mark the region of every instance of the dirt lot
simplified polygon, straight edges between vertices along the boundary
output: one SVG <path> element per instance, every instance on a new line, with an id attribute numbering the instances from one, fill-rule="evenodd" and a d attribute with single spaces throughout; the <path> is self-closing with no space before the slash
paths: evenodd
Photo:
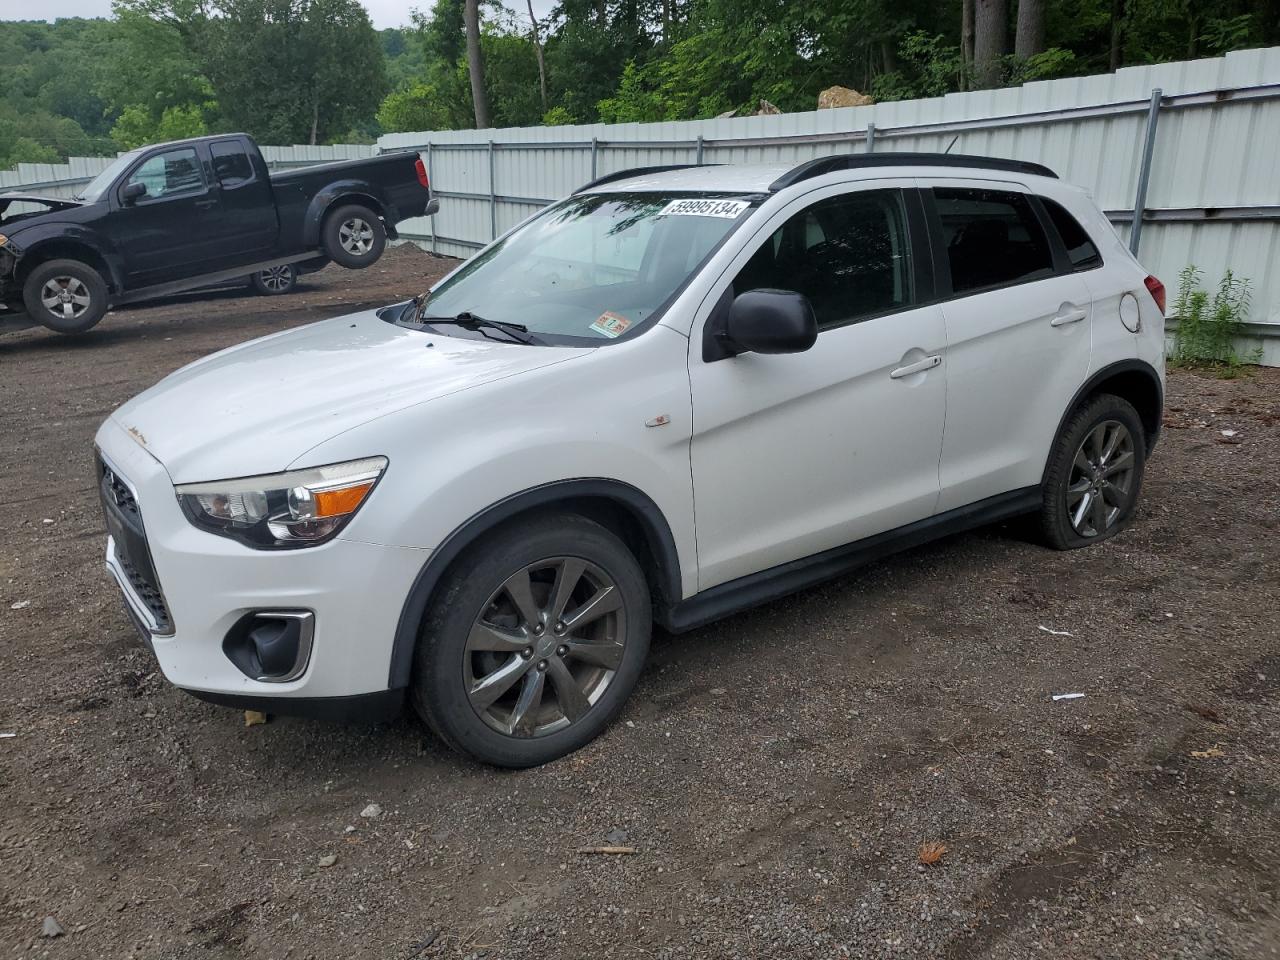
<path id="1" fill-rule="evenodd" d="M 1034 546 L 1015 525 L 954 538 L 681 638 L 656 637 L 652 663 L 620 723 L 592 746 L 551 767 L 512 774 L 481 768 L 442 749 L 416 720 L 346 728 L 284 718 L 246 729 L 241 714 L 203 704 L 167 685 L 133 635 L 101 563 L 103 533 L 91 482 L 90 437 L 111 408 L 176 367 L 225 344 L 416 292 L 448 265 L 401 248 L 365 274 L 327 270 L 279 301 L 225 294 L 121 311 L 80 341 L 32 330 L 0 336 L 0 684 L 0 812 L 0 956 L 217 958 L 606 957 L 1273 957 L 1280 947 L 1280 370 L 1226 382 L 1179 373 L 1171 379 L 1167 430 L 1149 470 L 1144 506 L 1132 531 L 1100 548 L 1060 555 Z M 610 842 L 636 847 L 636 856 L 583 856 L 575 848 Z M 925 841 L 947 845 L 936 866 L 916 862 Z M 54 939 L 40 936 L 48 915 L 66 932 Z"/>

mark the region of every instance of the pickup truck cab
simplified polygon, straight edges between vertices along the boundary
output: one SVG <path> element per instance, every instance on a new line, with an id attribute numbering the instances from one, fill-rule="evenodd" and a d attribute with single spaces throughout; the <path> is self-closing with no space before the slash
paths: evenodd
<path id="1" fill-rule="evenodd" d="M 155 145 L 122 154 L 73 199 L 0 194 L 0 302 L 11 308 L 24 306 L 31 319 L 61 333 L 81 332 L 94 326 L 111 306 L 246 276 L 272 278 L 256 286 L 263 292 L 282 292 L 280 280 L 331 262 L 356 270 L 377 262 L 400 220 L 435 212 L 426 170 L 416 153 L 399 153 L 270 173 L 257 145 L 245 134 L 225 134 Z"/>

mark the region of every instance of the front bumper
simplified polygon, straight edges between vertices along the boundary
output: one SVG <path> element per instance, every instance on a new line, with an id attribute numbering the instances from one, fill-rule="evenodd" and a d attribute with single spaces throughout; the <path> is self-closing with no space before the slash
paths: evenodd
<path id="1" fill-rule="evenodd" d="M 0 303 L 14 310 L 21 304 L 21 290 L 16 281 L 17 264 L 20 253 L 15 246 L 8 244 L 0 248 Z"/>
<path id="2" fill-rule="evenodd" d="M 393 719 L 404 709 L 405 689 L 385 689 L 379 692 L 341 697 L 263 697 L 192 690 L 185 691 L 201 700 L 218 705 L 267 713 L 282 714 L 336 722 L 362 721 L 369 722 Z"/>
<path id="3" fill-rule="evenodd" d="M 108 420 L 95 438 L 103 461 L 133 497 L 144 534 L 140 542 L 113 517 L 109 504 L 106 565 L 120 587 L 130 616 L 154 652 L 161 670 L 169 682 L 214 702 L 251 702 L 280 713 L 325 713 L 314 708 L 319 700 L 388 695 L 387 679 L 396 627 L 405 598 L 430 551 L 337 539 L 307 550 L 259 551 L 193 527 L 181 511 L 171 479 L 161 464 L 115 422 Z M 300 676 L 283 684 L 246 677 L 224 652 L 223 641 L 230 629 L 250 611 L 287 610 L 312 611 L 315 621 L 309 660 Z"/>

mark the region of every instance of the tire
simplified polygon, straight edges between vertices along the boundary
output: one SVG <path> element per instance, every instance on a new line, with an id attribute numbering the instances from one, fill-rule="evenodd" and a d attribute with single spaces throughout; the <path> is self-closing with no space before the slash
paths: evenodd
<path id="1" fill-rule="evenodd" d="M 109 296 L 106 282 L 96 269 L 82 262 L 68 259 L 58 259 L 37 265 L 26 278 L 23 287 L 23 301 L 30 318 L 56 332 L 69 334 L 85 332 L 97 324 L 105 315 L 109 306 Z"/>
<path id="2" fill-rule="evenodd" d="M 448 745 L 483 762 L 502 767 L 523 768 L 544 764 L 577 750 L 598 736 L 616 717 L 635 686 L 648 653 L 652 615 L 648 585 L 636 560 L 621 539 L 595 522 L 573 514 L 557 514 L 501 529 L 469 548 L 446 575 L 427 614 L 415 654 L 411 698 L 417 712 Z M 573 582 L 558 612 L 568 613 L 569 629 L 557 635 L 556 597 L 562 580 Z M 513 599 L 524 590 L 526 617 Z M 574 614 L 589 618 L 574 625 Z"/>
<path id="3" fill-rule="evenodd" d="M 350 269 L 362 269 L 374 264 L 381 256 L 386 246 L 386 235 L 384 225 L 376 213 L 364 206 L 356 204 L 342 205 L 327 215 L 321 230 L 321 241 L 324 252 L 333 262 Z"/>
<path id="4" fill-rule="evenodd" d="M 1144 426 L 1134 406 L 1116 395 L 1102 394 L 1089 399 L 1068 418 L 1053 446 L 1042 486 L 1041 531 L 1048 545 L 1061 550 L 1080 548 L 1105 541 L 1125 529 L 1133 517 L 1142 486 L 1147 447 Z"/>
<path id="5" fill-rule="evenodd" d="M 293 265 L 286 265 L 260 271 L 250 276 L 250 284 L 257 294 L 267 296 L 276 296 L 291 293 L 296 287 L 298 272 Z"/>

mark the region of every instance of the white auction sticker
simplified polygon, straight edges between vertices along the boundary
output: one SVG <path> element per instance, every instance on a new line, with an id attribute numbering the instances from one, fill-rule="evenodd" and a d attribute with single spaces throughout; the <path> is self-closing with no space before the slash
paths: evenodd
<path id="1" fill-rule="evenodd" d="M 696 199 L 689 198 L 671 201 L 661 212 L 659 216 L 680 215 L 702 216 L 735 219 L 750 206 L 749 201 L 735 200 Z"/>

